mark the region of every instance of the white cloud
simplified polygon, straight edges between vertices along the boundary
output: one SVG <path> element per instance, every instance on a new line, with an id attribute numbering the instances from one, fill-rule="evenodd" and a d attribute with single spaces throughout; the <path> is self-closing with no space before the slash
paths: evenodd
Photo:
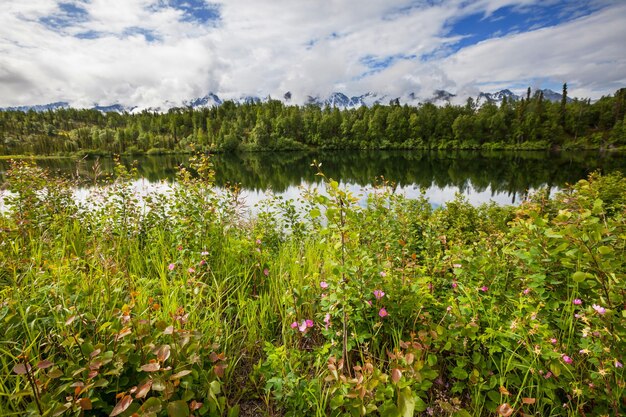
<path id="1" fill-rule="evenodd" d="M 569 82 L 571 95 L 579 95 L 583 97 L 596 97 L 601 94 L 610 93 L 626 84 L 626 26 L 623 21 L 626 14 L 626 3 L 561 25 L 489 40 L 467 47 L 442 62 L 443 70 L 461 85 L 483 83 L 500 83 L 504 80 L 518 80 L 549 79 L 556 82 Z"/>
<path id="2" fill-rule="evenodd" d="M 392 96 L 414 91 L 427 97 L 434 88 L 473 93 L 479 84 L 503 86 L 537 78 L 569 81 L 571 92 L 592 96 L 609 93 L 626 80 L 623 41 L 626 34 L 623 23 L 626 9 L 622 3 L 610 4 L 594 14 L 559 26 L 488 40 L 445 57 L 459 37 L 449 32 L 451 22 L 464 16 L 479 13 L 489 16 L 504 6 L 527 7 L 540 0 L 482 0 L 470 2 L 459 0 L 436 2 L 403 0 L 371 1 L 351 0 L 322 2 L 309 0 L 229 0 L 220 4 L 220 22 L 204 25 L 186 19 L 182 10 L 163 6 L 166 2 L 159 0 L 69 0 L 64 3 L 85 10 L 81 18 L 71 23 L 64 14 L 68 7 L 51 0 L 4 0 L 0 23 L 0 106 L 42 103 L 65 100 L 80 106 L 115 103 L 160 106 L 164 101 L 178 102 L 214 91 L 224 97 L 238 97 L 245 94 L 281 96 L 289 89 L 297 102 L 309 95 L 339 90 L 352 95 L 374 90 Z M 391 61 L 387 68 L 369 68 L 363 57 L 369 57 L 371 62 Z M 53 16 L 63 18 L 57 28 L 44 25 L 41 20 Z"/>

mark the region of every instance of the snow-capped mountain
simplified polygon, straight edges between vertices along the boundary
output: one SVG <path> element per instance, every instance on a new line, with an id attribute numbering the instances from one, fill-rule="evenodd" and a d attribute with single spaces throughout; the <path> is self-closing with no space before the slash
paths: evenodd
<path id="1" fill-rule="evenodd" d="M 535 90 L 534 96 L 539 95 L 537 94 L 543 93 L 543 97 L 545 101 L 546 100 L 553 102 L 560 102 L 562 99 L 562 94 L 554 91 L 550 89 L 543 89 L 539 90 Z M 567 102 L 569 102 L 573 101 L 571 97 L 567 97 Z"/>
<path id="2" fill-rule="evenodd" d="M 69 108 L 70 106 L 68 102 L 56 102 L 47 104 L 39 105 L 30 105 L 20 106 L 1 108 L 0 110 L 13 111 L 18 111 L 27 112 L 29 111 L 42 112 L 50 110 L 55 110 L 60 109 Z"/>
<path id="3" fill-rule="evenodd" d="M 335 107 L 341 109 L 354 109 L 363 106 L 370 107 L 376 105 L 391 105 L 396 104 L 414 106 L 418 106 L 425 103 L 430 103 L 440 106 L 452 103 L 457 96 L 453 93 L 443 90 L 435 90 L 429 97 L 422 97 L 414 92 L 410 92 L 398 97 L 372 92 L 350 97 L 341 92 L 334 92 L 326 96 L 307 96 L 303 101 L 301 97 L 296 97 L 289 91 L 282 96 L 282 100 L 286 105 L 295 104 L 316 105 L 322 107 Z M 165 100 L 162 105 L 157 107 L 127 106 L 118 103 L 109 105 L 103 105 L 95 104 L 89 108 L 105 113 L 111 112 L 124 113 L 139 113 L 144 111 L 153 112 L 165 112 L 172 108 L 178 107 L 198 109 L 217 107 L 223 104 L 225 100 L 221 99 L 217 94 L 210 91 L 207 95 L 178 103 Z M 519 96 L 507 88 L 496 92 L 481 92 L 475 99 L 478 106 L 488 103 L 500 104 L 505 98 L 510 101 L 519 100 L 524 96 Z M 17 111 L 22 111 L 26 112 L 31 110 L 39 112 L 66 108 L 70 107 L 69 103 L 62 101 L 43 105 L 21 106 L 2 108 L 0 110 Z M 231 100 L 238 104 L 254 104 L 266 102 L 272 98 L 268 97 L 262 99 L 256 96 L 244 95 L 237 99 Z M 545 100 L 560 102 L 563 95 L 549 89 L 535 90 L 533 97 L 542 93 Z M 573 100 L 568 97 L 568 102 Z"/>
<path id="4" fill-rule="evenodd" d="M 504 89 L 493 93 L 487 93 L 481 92 L 476 99 L 476 102 L 479 106 L 483 104 L 488 103 L 500 104 L 506 98 L 507 101 L 515 101 L 520 99 L 520 97 L 508 89 Z"/>
<path id="5" fill-rule="evenodd" d="M 120 104 L 112 104 L 114 105 L 110 105 L 104 106 L 96 105 L 91 109 L 96 110 L 97 110 L 104 113 L 113 112 L 122 113 L 127 112 L 131 112 L 137 107 L 126 107 Z"/>
<path id="6" fill-rule="evenodd" d="M 205 96 L 200 98 L 193 99 L 188 102 L 184 101 L 183 105 L 187 107 L 198 108 L 207 108 L 220 105 L 224 102 L 214 93 L 210 93 Z"/>

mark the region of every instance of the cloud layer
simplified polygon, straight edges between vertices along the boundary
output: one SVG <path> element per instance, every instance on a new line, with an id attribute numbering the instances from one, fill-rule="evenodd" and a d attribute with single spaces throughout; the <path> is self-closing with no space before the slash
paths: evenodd
<path id="1" fill-rule="evenodd" d="M 308 96 L 340 91 L 350 95 L 373 91 L 395 96 L 412 92 L 426 97 L 435 89 L 444 89 L 465 95 L 505 87 L 548 86 L 569 82 L 571 95 L 596 98 L 626 84 L 626 3 L 615 1 L 570 2 L 526 0 L 433 1 L 429 0 L 344 1 L 236 0 L 206 2 L 202 0 L 4 0 L 0 23 L 0 106 L 34 104 L 65 100 L 76 106 L 117 103 L 129 105 L 158 106 L 215 92 L 228 99 L 248 95 L 281 97 L 288 90 L 299 103 Z"/>

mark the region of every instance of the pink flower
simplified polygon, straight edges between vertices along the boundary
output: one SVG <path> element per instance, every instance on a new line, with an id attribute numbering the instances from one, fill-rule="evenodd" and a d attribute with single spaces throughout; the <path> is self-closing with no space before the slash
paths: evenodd
<path id="1" fill-rule="evenodd" d="M 480 289 L 481 290 L 479 291 L 486 292 L 488 291 L 488 287 L 486 286 L 482 286 Z"/>
<path id="2" fill-rule="evenodd" d="M 366 302 L 371 308 L 372 304 L 372 301 L 370 300 L 366 300 Z"/>
<path id="3" fill-rule="evenodd" d="M 384 292 L 381 290 L 374 290 L 373 293 L 376 299 L 379 300 L 385 296 L 385 292 Z"/>
<path id="4" fill-rule="evenodd" d="M 171 272 L 172 271 L 175 269 L 175 265 L 174 263 L 170 263 L 168 266 L 168 268 Z"/>
<path id="5" fill-rule="evenodd" d="M 556 345 L 557 343 L 557 339 L 555 338 L 551 338 L 550 341 L 551 344 Z"/>
<path id="6" fill-rule="evenodd" d="M 321 281 L 320 284 L 319 284 L 322 289 L 326 289 L 330 286 L 329 285 L 327 282 L 323 281 Z"/>
<path id="7" fill-rule="evenodd" d="M 194 273 L 195 271 L 195 269 L 191 267 L 188 268 L 188 273 Z"/>
<path id="8" fill-rule="evenodd" d="M 623 368 L 623 364 L 617 360 L 615 360 L 614 365 L 617 368 Z"/>
<path id="9" fill-rule="evenodd" d="M 578 299 L 574 299 L 573 302 L 574 305 L 580 305 L 582 304 L 582 300 L 577 298 Z"/>
<path id="10" fill-rule="evenodd" d="M 331 323 L 331 317 L 330 313 L 326 313 L 324 320 L 326 330 L 327 329 L 330 327 Z"/>
<path id="11" fill-rule="evenodd" d="M 531 290 L 530 288 L 526 288 L 523 292 L 526 296 L 527 295 L 529 294 Z"/>
<path id="12" fill-rule="evenodd" d="M 182 251 L 183 250 L 183 246 L 181 245 L 180 244 L 177 248 L 177 250 Z"/>
<path id="13" fill-rule="evenodd" d="M 303 320 L 303 322 L 298 326 L 298 324 L 294 322 L 298 328 L 300 332 L 304 333 L 305 332 L 309 329 L 307 328 L 313 327 L 314 324 L 312 320 L 308 319 L 307 320 Z"/>
<path id="14" fill-rule="evenodd" d="M 381 271 L 380 274 L 380 276 L 384 278 L 387 275 L 385 271 Z"/>
<path id="15" fill-rule="evenodd" d="M 261 239 L 256 239 L 255 243 L 258 245 L 261 245 L 262 242 Z"/>
<path id="16" fill-rule="evenodd" d="M 201 256 L 208 256 L 209 254 L 209 252 L 207 251 L 203 251 L 202 253 L 201 251 Z"/>
<path id="17" fill-rule="evenodd" d="M 299 328 L 298 327 L 298 323 L 295 321 L 291 323 L 290 327 L 293 329 Z"/>
<path id="18" fill-rule="evenodd" d="M 606 313 L 606 309 L 605 308 L 595 304 L 592 307 L 598 314 L 603 315 Z"/>
<path id="19" fill-rule="evenodd" d="M 570 364 L 574 361 L 570 358 L 570 357 L 566 355 L 562 355 L 562 358 L 565 363 Z"/>
<path id="20" fill-rule="evenodd" d="M 202 266 L 206 265 L 206 261 L 205 260 L 201 260 L 200 263 L 201 267 Z"/>
<path id="21" fill-rule="evenodd" d="M 452 306 L 447 306 L 446 311 L 449 312 L 452 310 Z"/>
<path id="22" fill-rule="evenodd" d="M 386 317 L 388 314 L 388 313 L 384 307 L 380 309 L 378 315 L 382 318 Z"/>
<path id="23" fill-rule="evenodd" d="M 459 286 L 458 285 L 456 281 L 453 281 L 452 284 L 452 288 L 455 289 Z"/>
<path id="24" fill-rule="evenodd" d="M 544 377 L 545 379 L 549 379 L 552 375 L 552 371 L 551 373 L 550 371 L 546 373 Z"/>
<path id="25" fill-rule="evenodd" d="M 264 268 L 263 273 L 265 276 L 269 276 L 269 270 L 268 268 Z"/>

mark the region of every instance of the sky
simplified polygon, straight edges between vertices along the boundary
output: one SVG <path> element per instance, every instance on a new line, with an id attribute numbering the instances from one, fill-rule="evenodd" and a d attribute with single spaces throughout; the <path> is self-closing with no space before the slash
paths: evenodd
<path id="1" fill-rule="evenodd" d="M 289 90 L 295 103 L 303 103 L 307 96 L 324 96 L 334 91 L 352 95 L 374 92 L 395 97 L 413 93 L 419 97 L 428 97 L 438 88 L 458 94 L 460 99 L 506 88 L 520 93 L 528 87 L 559 89 L 567 81 L 570 96 L 596 99 L 626 86 L 626 0 L 230 0 L 224 1 L 180 0 L 1 0 L 0 29 L 0 107 L 67 101 L 75 107 L 116 104 L 151 107 L 175 104 L 214 92 L 224 99 L 251 96 L 281 98 Z"/>

